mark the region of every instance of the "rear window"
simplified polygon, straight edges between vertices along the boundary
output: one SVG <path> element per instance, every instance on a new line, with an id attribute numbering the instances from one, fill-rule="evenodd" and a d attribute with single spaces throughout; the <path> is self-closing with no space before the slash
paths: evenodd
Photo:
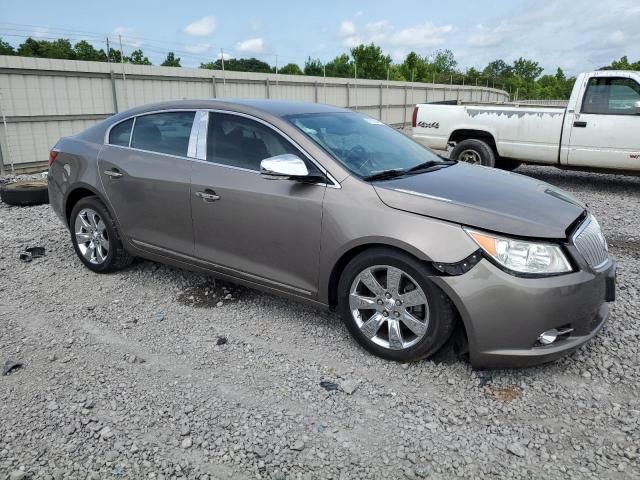
<path id="1" fill-rule="evenodd" d="M 135 123 L 132 136 L 131 147 L 144 150 L 161 153 L 180 156 L 187 156 L 189 140 L 191 132 L 195 112 L 168 112 L 138 116 Z"/>
<path id="2" fill-rule="evenodd" d="M 129 146 L 132 125 L 133 123 L 133 119 L 128 119 L 116 125 L 111 129 L 109 137 L 109 143 L 113 145 L 124 146 Z"/>

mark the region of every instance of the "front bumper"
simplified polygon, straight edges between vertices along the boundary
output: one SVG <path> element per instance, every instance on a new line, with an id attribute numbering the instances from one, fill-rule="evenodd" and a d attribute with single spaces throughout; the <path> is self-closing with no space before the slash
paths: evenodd
<path id="1" fill-rule="evenodd" d="M 611 258 L 604 268 L 597 272 L 583 270 L 565 275 L 541 278 L 523 278 L 508 274 L 484 259 L 465 275 L 432 278 L 450 297 L 458 309 L 464 323 L 469 343 L 470 361 L 475 368 L 506 368 L 530 366 L 552 361 L 574 350 L 594 337 L 607 320 L 609 312 L 609 302 L 615 298 L 615 261 Z M 538 344 L 538 336 L 543 332 L 555 328 L 572 328 L 571 333 L 546 346 Z"/>

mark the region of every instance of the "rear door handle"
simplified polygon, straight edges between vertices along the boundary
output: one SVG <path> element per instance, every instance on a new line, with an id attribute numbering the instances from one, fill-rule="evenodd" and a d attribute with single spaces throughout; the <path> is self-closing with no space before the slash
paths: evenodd
<path id="1" fill-rule="evenodd" d="M 585 121 L 574 121 L 573 126 L 576 127 L 580 128 L 584 128 L 587 126 L 587 122 Z"/>
<path id="2" fill-rule="evenodd" d="M 123 173 L 119 172 L 118 170 L 114 168 L 114 169 L 104 171 L 104 174 L 110 177 L 115 179 L 120 178 L 123 176 Z"/>
<path id="3" fill-rule="evenodd" d="M 208 202 L 213 202 L 219 200 L 221 197 L 211 190 L 204 190 L 206 191 L 201 191 L 195 192 L 195 195 L 202 199 L 203 201 Z"/>

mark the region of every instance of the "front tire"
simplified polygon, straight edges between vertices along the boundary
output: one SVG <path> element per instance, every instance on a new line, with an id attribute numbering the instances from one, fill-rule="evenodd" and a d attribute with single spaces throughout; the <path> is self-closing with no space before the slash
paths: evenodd
<path id="1" fill-rule="evenodd" d="M 413 361 L 428 357 L 437 352 L 452 334 L 456 321 L 455 312 L 448 298 L 428 277 L 429 273 L 419 261 L 407 254 L 390 248 L 374 248 L 358 255 L 350 261 L 343 271 L 338 286 L 338 309 L 349 331 L 360 345 L 370 352 L 383 358 L 402 362 Z"/>
<path id="2" fill-rule="evenodd" d="M 116 224 L 104 204 L 95 196 L 82 198 L 74 207 L 70 217 L 69 225 L 72 243 L 77 255 L 87 268 L 97 273 L 106 273 L 122 269 L 131 264 L 133 257 L 125 250 Z"/>
<path id="3" fill-rule="evenodd" d="M 482 140 L 476 139 L 467 139 L 457 143 L 451 152 L 450 157 L 451 159 L 473 164 L 482 165 L 488 167 L 495 167 L 496 163 L 496 156 L 492 148 L 487 143 Z"/>

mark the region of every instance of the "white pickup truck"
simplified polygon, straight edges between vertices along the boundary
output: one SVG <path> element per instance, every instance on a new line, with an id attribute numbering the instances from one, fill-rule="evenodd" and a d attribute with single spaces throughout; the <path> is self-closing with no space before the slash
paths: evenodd
<path id="1" fill-rule="evenodd" d="M 549 106 L 531 106 L 512 104 L 418 104 L 414 109 L 412 121 L 414 139 L 430 148 L 444 150 L 451 147 L 450 158 L 512 170 L 521 163 L 553 165 L 560 168 L 640 174 L 640 72 L 624 71 L 597 71 L 579 74 L 566 108 Z"/>

